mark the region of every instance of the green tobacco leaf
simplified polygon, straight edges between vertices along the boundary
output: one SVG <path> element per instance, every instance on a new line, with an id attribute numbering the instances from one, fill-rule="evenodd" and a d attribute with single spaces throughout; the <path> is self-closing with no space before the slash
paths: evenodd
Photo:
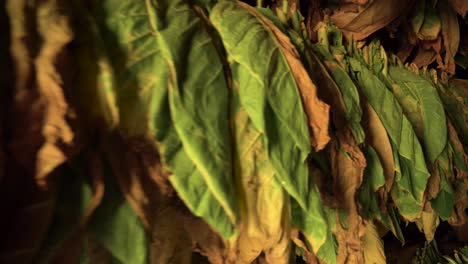
<path id="1" fill-rule="evenodd" d="M 223 70 L 222 64 L 212 40 L 207 31 L 199 14 L 183 1 L 169 1 L 157 3 L 163 8 L 157 7 L 157 21 L 154 29 L 168 72 L 168 86 L 169 104 L 174 125 L 185 151 L 200 172 L 207 186 L 221 205 L 230 219 L 234 223 L 237 217 L 237 208 L 232 180 L 232 171 L 231 142 L 228 116 L 229 106 L 229 93 Z"/>
<path id="2" fill-rule="evenodd" d="M 95 19 L 91 15 L 79 2 L 72 1 L 73 16 L 76 17 L 74 24 L 76 39 L 74 44 L 76 48 L 74 53 L 76 62 L 77 71 L 80 75 L 77 79 L 77 87 L 81 88 L 71 91 L 75 103 L 90 125 L 102 128 L 108 130 L 116 128 L 119 122 L 119 115 L 116 103 L 116 95 L 115 91 L 116 87 L 114 78 L 113 69 L 108 54 L 108 48 L 106 48 Z"/>
<path id="3" fill-rule="evenodd" d="M 290 42 L 273 23 L 260 15 L 255 9 L 243 4 L 230 1 L 220 1 L 213 9 L 210 18 L 213 24 L 218 31 L 226 48 L 234 79 L 238 85 L 241 106 L 245 109 L 256 128 L 261 132 L 279 182 L 294 199 L 292 207 L 294 224 L 298 225 L 307 236 L 315 251 L 326 241 L 326 226 L 319 192 L 317 186 L 308 180 L 308 170 L 305 162 L 310 149 L 309 136 L 306 119 L 302 105 L 304 103 L 309 119 L 316 148 L 321 149 L 328 140 L 328 107 L 316 98 L 314 85 L 309 79 L 305 70 L 298 60 L 298 54 Z M 302 102 L 299 90 L 304 98 Z M 259 48 L 252 49 L 252 44 Z"/>
<path id="4" fill-rule="evenodd" d="M 164 58 L 159 45 L 155 30 L 155 7 L 151 6 L 147 7 L 144 2 L 106 0 L 95 7 L 95 16 L 98 20 L 103 39 L 110 57 L 116 78 L 116 90 L 121 122 L 119 128 L 126 137 L 143 136 L 149 133 L 156 138 L 163 162 L 173 174 L 169 179 L 180 197 L 194 214 L 203 218 L 226 239 L 233 235 L 234 230 L 230 219 L 205 181 L 204 177 L 193 161 L 177 132 L 173 122 L 173 117 L 169 103 L 169 79 L 167 62 Z M 209 39 L 204 31 L 200 20 L 193 10 L 184 7 L 184 16 L 170 16 L 171 23 L 185 21 L 184 17 L 196 20 L 189 31 L 197 31 L 208 43 L 203 46 L 192 46 L 196 49 L 206 49 L 211 55 L 215 55 Z M 211 60 L 210 64 L 214 70 L 215 84 L 219 84 L 222 73 L 221 63 L 216 60 Z M 223 145 L 230 141 L 219 142 L 219 137 L 225 137 L 225 135 L 217 135 L 218 141 L 214 141 L 207 145 Z M 179 74 L 183 77 L 198 79 L 198 75 L 184 75 L 184 70 Z M 225 176 L 231 172 L 227 170 L 222 172 L 222 176 L 218 180 L 229 180 Z M 225 129 L 226 121 L 222 121 L 219 127 Z M 224 163 L 219 163 L 220 167 L 229 167 Z M 216 110 L 208 116 L 212 117 L 216 115 Z M 219 90 L 227 89 L 224 83 Z M 204 103 L 200 106 L 210 107 L 208 103 Z M 199 112 L 209 110 L 203 107 Z M 229 153 L 219 156 L 225 158 Z M 172 5 L 170 12 L 175 12 Z M 206 164 L 213 165 L 213 161 Z M 199 94 L 196 100 L 200 100 Z"/>
<path id="5" fill-rule="evenodd" d="M 106 186 L 104 196 L 101 203 L 94 213 L 90 220 L 88 227 L 93 236 L 104 247 L 117 259 L 122 263 L 135 264 L 146 264 L 148 260 L 148 248 L 149 240 L 142 223 L 122 194 L 114 176 L 111 174 L 111 170 L 107 163 L 104 161 L 103 172 Z"/>
<path id="6" fill-rule="evenodd" d="M 374 215 L 381 215 L 380 211 L 377 191 L 385 185 L 385 180 L 383 168 L 381 164 L 378 156 L 374 149 L 369 145 L 364 152 L 366 160 L 367 165 L 364 171 L 363 180 L 360 190 L 358 195 L 361 206 L 361 214 L 368 219 L 372 219 Z"/>
<path id="7" fill-rule="evenodd" d="M 393 94 L 387 89 L 385 84 L 364 65 L 357 59 L 350 57 L 349 59 L 351 70 L 354 72 L 356 80 L 362 93 L 366 96 L 370 104 L 381 120 L 389 136 L 394 152 L 394 157 L 396 168 L 396 172 L 395 183 L 392 192 L 393 198 L 401 214 L 409 221 L 413 221 L 419 217 L 421 213 L 424 200 L 424 194 L 429 176 L 421 146 L 411 125 L 407 118 L 403 115 L 403 111 Z"/>
<path id="8" fill-rule="evenodd" d="M 447 85 L 441 81 L 437 86 L 445 107 L 452 122 L 455 127 L 460 138 L 466 147 L 468 144 L 468 126 L 466 125 L 468 122 L 468 107 L 465 106 L 468 104 L 468 80 L 460 79 L 451 79 Z"/>
<path id="9" fill-rule="evenodd" d="M 366 219 L 371 220 L 374 218 L 378 220 L 387 228 L 399 239 L 403 242 L 404 238 L 400 228 L 398 222 L 393 221 L 390 215 L 382 211 L 379 204 L 379 190 L 385 186 L 384 170 L 377 153 L 370 145 L 363 150 L 366 158 L 367 166 L 364 172 L 362 185 L 361 185 L 358 196 L 361 207 L 361 213 Z"/>
<path id="10" fill-rule="evenodd" d="M 359 93 L 356 86 L 343 67 L 334 57 L 325 41 L 329 38 L 327 31 L 328 29 L 323 28 L 319 30 L 319 42 L 313 46 L 314 54 L 311 51 L 312 65 L 323 65 L 326 69 L 333 80 L 328 80 L 327 84 L 323 87 L 329 87 L 330 90 L 337 90 L 337 94 L 334 97 L 341 95 L 344 106 L 344 110 L 346 122 L 350 127 L 357 144 L 364 142 L 364 132 L 362 127 L 360 124 L 362 116 L 362 111 L 360 105 Z M 341 43 L 332 43 L 333 47 L 337 50 L 344 47 L 342 45 L 334 46 Z M 320 72 L 317 69 L 313 71 L 313 76 Z M 328 74 L 323 72 L 324 77 L 326 78 Z M 338 32 L 332 30 L 331 33 L 334 34 Z M 336 37 L 341 39 L 341 35 Z"/>
<path id="11" fill-rule="evenodd" d="M 429 80 L 404 68 L 397 66 L 389 66 L 389 76 L 393 82 L 390 88 L 400 104 L 403 110 L 405 115 L 413 126 L 416 133 L 422 142 L 426 156 L 431 163 L 434 163 L 435 161 L 445 148 L 447 141 L 447 135 L 446 120 L 443 105 L 439 97 L 436 89 Z"/>
<path id="12" fill-rule="evenodd" d="M 220 34 L 227 51 L 233 73 L 234 80 L 238 82 L 241 106 L 247 111 L 255 126 L 264 136 L 269 155 L 276 170 L 278 179 L 289 193 L 296 199 L 303 208 L 307 207 L 306 197 L 308 184 L 305 160 L 310 148 L 306 119 L 303 109 L 298 87 L 285 54 L 272 31 L 273 24 L 267 25 L 261 16 L 255 9 L 230 1 L 220 1 L 213 9 L 210 18 L 213 24 Z M 254 42 L 258 49 L 249 48 Z"/>

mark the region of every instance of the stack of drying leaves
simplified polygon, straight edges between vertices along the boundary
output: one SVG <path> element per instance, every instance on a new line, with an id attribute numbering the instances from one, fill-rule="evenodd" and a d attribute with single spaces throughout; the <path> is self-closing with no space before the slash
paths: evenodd
<path id="1" fill-rule="evenodd" d="M 433 240 L 438 225 L 442 222 L 461 227 L 467 222 L 468 190 L 466 107 L 468 81 L 452 77 L 454 58 L 468 54 L 445 46 L 442 71 L 421 68 L 385 51 L 378 41 L 345 44 L 342 32 L 348 34 L 355 28 L 331 18 L 343 31 L 326 21 L 316 24 L 317 43 L 310 41 L 303 17 L 296 10 L 256 8 L 234 0 L 163 0 L 159 1 L 129 0 L 80 1 L 52 0 L 8 0 L 0 8 L 0 20 L 5 33 L 0 36 L 1 65 L 0 158 L 0 203 L 5 214 L 0 223 L 4 235 L 0 247 L 0 263 L 200 263 L 193 252 L 200 252 L 212 263 L 294 263 L 296 257 L 310 263 L 386 263 L 382 238 L 388 231 L 404 243 L 403 225 L 414 222 L 429 241 Z M 365 6 L 359 15 L 386 1 L 373 0 L 355 4 Z M 452 12 L 466 9 L 454 9 L 445 1 L 437 1 L 443 11 Z M 357 39 L 362 40 L 372 32 L 358 27 Z M 442 25 L 438 38 L 450 43 Z"/>

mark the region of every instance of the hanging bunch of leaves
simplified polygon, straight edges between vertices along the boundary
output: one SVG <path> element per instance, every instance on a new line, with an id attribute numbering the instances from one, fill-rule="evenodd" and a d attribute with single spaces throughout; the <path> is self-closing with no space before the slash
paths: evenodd
<path id="1" fill-rule="evenodd" d="M 0 37 L 2 71 L 0 99 L 0 203 L 7 215 L 0 223 L 5 238 L 0 245 L 0 263 L 296 263 L 386 263 L 384 236 L 392 236 L 404 243 L 412 238 L 405 234 L 405 225 L 415 225 L 429 242 L 416 257 L 417 261 L 463 261 L 466 249 L 455 251 L 454 259 L 426 249 L 435 244 L 437 226 L 447 224 L 460 231 L 467 225 L 468 185 L 466 99 L 468 82 L 458 71 L 468 54 L 461 30 L 466 27 L 466 5 L 459 1 L 411 1 L 407 14 L 395 9 L 403 1 L 341 1 L 325 10 L 314 4 L 303 17 L 299 1 L 278 1 L 252 6 L 240 1 L 132 0 L 76 1 L 54 0 L 7 0 L 0 6 L 0 20 L 6 33 Z M 389 32 L 403 27 L 408 47 L 390 52 L 372 34 L 385 26 Z M 411 32 L 400 20 L 411 18 Z M 438 70 L 427 66 L 436 61 Z M 412 50 L 419 50 L 411 60 Z"/>

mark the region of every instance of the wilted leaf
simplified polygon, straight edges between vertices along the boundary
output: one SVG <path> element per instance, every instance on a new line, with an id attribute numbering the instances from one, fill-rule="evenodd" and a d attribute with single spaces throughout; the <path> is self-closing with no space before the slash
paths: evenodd
<path id="1" fill-rule="evenodd" d="M 366 233 L 364 239 L 363 247 L 364 257 L 364 263 L 382 264 L 386 263 L 386 259 L 384 251 L 384 246 L 375 226 L 371 221 L 366 224 Z"/>
<path id="2" fill-rule="evenodd" d="M 455 62 L 454 58 L 457 53 L 459 45 L 460 37 L 460 32 L 457 15 L 454 10 L 450 7 L 448 3 L 444 1 L 438 3 L 439 14 L 441 21 L 441 32 L 443 37 L 443 41 L 445 49 L 444 68 L 448 73 L 455 74 Z M 468 9 L 468 3 L 467 5 L 467 11 Z"/>
<path id="3" fill-rule="evenodd" d="M 404 115 L 402 110 L 396 99 L 390 91 L 386 88 L 384 83 L 365 66 L 355 58 L 349 58 L 351 69 L 356 73 L 356 80 L 359 84 L 360 91 L 364 94 L 382 122 L 388 134 L 395 155 L 394 156 L 396 172 L 395 183 L 392 190 L 392 197 L 399 209 L 401 215 L 405 217 L 408 221 L 413 221 L 419 217 L 421 213 L 423 204 L 424 194 L 429 174 L 427 170 L 422 149 L 410 123 Z"/>
<path id="4" fill-rule="evenodd" d="M 307 118 L 302 108 L 303 102 L 307 113 L 311 112 L 313 103 L 317 104 L 320 110 L 309 116 L 309 121 L 314 123 L 312 131 L 314 135 L 314 144 L 317 149 L 321 149 L 328 140 L 328 106 L 316 98 L 313 84 L 295 55 L 297 52 L 272 22 L 266 19 L 253 8 L 243 4 L 230 1 L 220 1 L 213 9 L 210 18 L 213 24 L 220 34 L 226 49 L 233 73 L 233 78 L 238 82 L 241 106 L 246 110 L 257 129 L 266 136 L 263 139 L 267 148 L 269 156 L 276 171 L 278 180 L 288 192 L 299 204 L 302 208 L 307 209 L 308 176 L 305 160 L 310 150 L 309 135 L 306 122 Z M 249 48 L 254 42 L 258 49 Z M 304 73 L 299 79 L 296 74 Z M 302 93 L 303 101 L 298 93 Z"/>
<path id="5" fill-rule="evenodd" d="M 468 11 L 468 2 L 467 2 L 464 0 L 449 0 L 454 10 L 459 14 L 464 17 Z"/>
<path id="6" fill-rule="evenodd" d="M 158 19 L 155 25 L 150 25 L 155 31 L 157 38 L 168 72 L 168 86 L 169 104 L 175 128 L 185 150 L 187 154 L 200 172 L 207 186 L 221 205 L 230 219 L 234 223 L 237 217 L 237 207 L 233 189 L 232 174 L 231 140 L 227 116 L 229 111 L 228 104 L 229 93 L 221 62 L 213 62 L 218 55 L 212 40 L 205 28 L 198 14 L 187 4 L 182 1 L 167 1 L 166 8 L 157 10 Z M 186 53 L 187 47 L 191 47 L 190 52 Z"/>
<path id="7" fill-rule="evenodd" d="M 468 134 L 467 126 L 466 126 L 468 118 L 468 109 L 465 105 L 468 92 L 468 81 L 466 80 L 452 79 L 448 84 L 444 81 L 440 81 L 436 83 L 440 97 L 444 104 L 444 106 L 451 121 L 459 134 L 463 144 L 468 145 L 468 137 L 465 136 Z"/>
<path id="8" fill-rule="evenodd" d="M 67 15 L 64 11 L 64 3 L 56 0 L 49 0 L 37 4 L 34 17 L 25 1 L 9 1 L 6 6 L 10 16 L 11 26 L 12 57 L 15 65 L 15 72 L 17 80 L 15 86 L 15 99 L 13 112 L 22 117 L 11 121 L 13 126 L 22 129 L 15 129 L 15 136 L 12 143 L 13 152 L 19 161 L 27 168 L 34 172 L 39 184 L 46 185 L 46 176 L 67 159 L 67 155 L 74 140 L 74 134 L 67 119 L 70 110 L 64 95 L 64 73 L 67 68 L 66 53 L 63 48 L 71 41 L 73 36 L 69 24 Z M 37 26 L 37 34 L 42 40 L 36 51 L 28 41 L 36 33 L 30 23 Z M 31 22 L 31 16 L 37 19 Z"/>
<path id="9" fill-rule="evenodd" d="M 244 109 L 239 106 L 238 94 L 234 93 L 233 104 L 234 124 L 236 147 L 236 178 L 238 182 L 239 198 L 242 199 L 241 222 L 240 232 L 233 249 L 231 246 L 232 258 L 236 258 L 236 263 L 252 263 L 258 257 L 264 258 L 267 263 L 288 263 L 290 248 L 288 235 L 290 228 L 290 211 L 288 198 L 282 187 L 277 181 L 274 168 L 270 162 L 262 140 L 262 136 L 254 126 Z"/>
<path id="10" fill-rule="evenodd" d="M 360 124 L 362 113 L 358 91 L 354 83 L 345 70 L 334 57 L 330 50 L 345 48 L 337 45 L 341 38 L 341 34 L 335 30 L 325 27 L 321 27 L 318 34 L 319 39 L 319 43 L 313 46 L 313 52 L 309 50 L 311 72 L 311 76 L 317 83 L 320 88 L 319 91 L 320 95 L 327 100 L 334 110 L 332 116 L 334 120 L 334 124 L 337 129 L 341 129 L 342 127 L 349 126 L 353 134 L 354 138 L 358 144 L 362 143 L 364 139 L 364 132 Z M 329 35 L 334 36 L 337 40 L 333 43 L 331 47 L 327 46 Z"/>
<path id="11" fill-rule="evenodd" d="M 407 1 L 403 0 L 392 1 L 380 0 L 373 0 L 375 1 L 370 1 L 358 12 L 348 12 L 344 10 L 340 10 L 331 16 L 331 21 L 339 28 L 345 32 L 348 36 L 352 35 L 354 40 L 362 40 L 371 34 L 387 25 L 396 18 L 401 15 L 401 7 L 404 6 L 408 7 L 413 5 L 414 0 Z"/>
<path id="12" fill-rule="evenodd" d="M 388 200 L 386 194 L 390 193 L 392 187 L 394 183 L 395 173 L 396 170 L 392 147 L 389 137 L 381 120 L 370 104 L 366 101 L 363 106 L 364 114 L 364 120 L 363 124 L 366 134 L 366 142 L 374 149 L 377 154 L 381 164 L 385 178 L 385 186 L 384 191 L 385 195 L 382 197 L 384 201 Z"/>
<path id="13" fill-rule="evenodd" d="M 205 81 L 199 76 L 201 72 L 184 75 L 185 70 L 177 70 L 180 74 L 169 79 L 167 63 L 171 61 L 170 54 L 163 55 L 158 38 L 162 37 L 155 24 L 158 16 L 156 7 L 151 5 L 147 7 L 144 2 L 122 1 L 109 0 L 95 5 L 94 15 L 99 22 L 99 28 L 103 35 L 103 40 L 108 50 L 118 85 L 115 89 L 120 115 L 120 129 L 126 138 L 144 138 L 148 134 L 155 135 L 162 160 L 172 174 L 169 179 L 181 198 L 195 215 L 202 217 L 221 234 L 226 238 L 233 235 L 232 219 L 233 215 L 231 189 L 224 190 L 226 183 L 230 181 L 230 159 L 226 160 L 230 154 L 229 149 L 219 148 L 229 146 L 229 140 L 222 141 L 228 137 L 227 128 L 227 119 L 210 123 L 213 118 L 221 118 L 223 111 L 226 115 L 229 106 L 220 104 L 221 98 L 207 97 L 213 99 L 218 110 L 207 113 L 203 126 L 198 127 L 198 133 L 211 131 L 209 135 L 218 138 L 207 145 L 217 146 L 214 151 L 225 151 L 217 158 L 203 163 L 202 167 L 196 167 L 193 159 L 207 158 L 206 145 L 202 144 L 204 150 L 200 152 L 201 141 L 190 138 L 196 134 L 189 134 L 184 124 L 188 125 L 192 122 L 178 121 L 185 136 L 183 141 L 176 130 L 172 112 L 169 101 L 169 80 L 171 80 L 172 89 L 178 88 L 191 93 L 190 89 L 205 87 Z M 215 80 L 206 84 L 218 93 L 227 94 L 227 87 L 224 82 L 221 62 L 213 60 L 217 55 L 208 35 L 205 31 L 198 15 L 187 5 L 171 1 L 170 6 L 159 11 L 172 14 L 162 16 L 171 26 L 165 34 L 165 41 L 173 41 L 175 36 L 182 34 L 191 41 L 191 35 L 180 31 L 179 24 L 190 23 L 186 19 L 197 21 L 188 25 L 187 31 L 197 32 L 193 37 L 204 45 L 188 45 L 194 49 L 193 53 L 183 52 L 188 56 L 176 57 L 178 67 L 188 66 L 180 60 L 196 59 L 198 64 L 205 61 L 204 67 L 212 67 L 213 71 L 207 70 Z M 195 113 L 206 113 L 212 104 L 203 103 L 194 104 L 207 96 L 207 90 L 195 96 L 197 101 L 187 101 L 189 107 L 200 107 Z M 224 186 L 215 190 L 208 187 L 205 179 L 213 176 L 212 172 L 221 177 L 211 178 L 212 182 Z M 224 200 L 224 205 L 230 204 L 228 208 L 223 208 L 214 195 L 213 190 L 231 202 Z M 178 5 L 184 9 L 183 16 L 172 15 Z M 202 69 L 192 63 L 191 69 L 195 71 Z M 204 60 L 197 61 L 204 54 L 208 54 Z M 202 86 L 190 85 L 202 81 Z M 191 156 L 187 151 L 187 146 L 191 146 Z M 226 210 L 231 210 L 229 220 Z M 215 134 L 222 130 L 223 134 Z M 183 47 L 178 44 L 173 47 Z M 171 34 L 175 29 L 176 35 Z M 194 54 L 191 58 L 188 54 Z M 206 139 L 207 134 L 202 137 Z"/>
<path id="14" fill-rule="evenodd" d="M 431 163 L 434 163 L 446 146 L 447 142 L 447 133 L 445 113 L 443 106 L 436 89 L 430 81 L 419 75 L 399 66 L 389 66 L 388 76 L 393 83 L 390 88 L 397 99 L 403 110 L 405 115 L 408 119 L 413 127 L 418 137 L 422 142 L 426 156 Z"/>

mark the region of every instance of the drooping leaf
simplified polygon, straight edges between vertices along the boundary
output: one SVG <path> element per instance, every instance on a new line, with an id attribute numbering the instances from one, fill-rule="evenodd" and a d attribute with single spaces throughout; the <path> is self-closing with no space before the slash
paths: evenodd
<path id="1" fill-rule="evenodd" d="M 263 258 L 268 263 L 287 263 L 291 249 L 288 234 L 290 230 L 289 198 L 275 177 L 275 171 L 269 159 L 263 143 L 262 136 L 254 126 L 246 111 L 239 106 L 238 92 L 234 92 L 233 97 L 233 116 L 236 144 L 235 157 L 236 171 L 235 176 L 238 182 L 239 197 L 242 201 L 241 222 L 240 232 L 234 247 L 230 249 L 237 263 L 253 263 L 257 257 Z"/>
<path id="2" fill-rule="evenodd" d="M 404 116 L 401 108 L 393 94 L 386 88 L 385 84 L 357 59 L 353 58 L 349 58 L 351 68 L 354 73 L 362 93 L 364 94 L 382 122 L 387 132 L 395 154 L 393 159 L 397 158 L 395 183 L 392 190 L 392 196 L 401 214 L 409 221 L 413 221 L 420 216 L 423 204 L 425 188 L 429 176 L 421 146 L 411 125 L 407 118 Z"/>
<path id="3" fill-rule="evenodd" d="M 144 2 L 136 3 L 132 1 L 114 1 L 110 0 L 94 5 L 94 15 L 98 21 L 99 27 L 108 50 L 116 80 L 117 85 L 115 89 L 120 115 L 120 123 L 119 128 L 126 137 L 144 137 L 148 134 L 154 135 L 157 141 L 162 160 L 172 174 L 169 179 L 180 197 L 194 214 L 202 217 L 221 234 L 226 238 L 232 236 L 234 230 L 230 219 L 219 202 L 205 182 L 206 170 L 204 176 L 196 166 L 193 160 L 196 148 L 192 150 L 192 156 L 189 155 L 174 125 L 173 116 L 169 102 L 169 82 L 168 67 L 160 47 L 155 25 L 157 15 L 155 6 L 151 5 L 147 7 Z M 184 17 L 175 16 L 168 17 L 172 26 L 170 30 L 179 23 L 188 23 L 185 17 L 192 19 L 197 22 L 190 25 L 190 30 L 195 32 L 205 41 L 210 41 L 196 13 L 183 3 Z M 212 86 L 222 80 L 222 64 L 218 61 L 210 61 L 208 66 L 215 68 L 215 83 L 207 83 Z M 204 46 L 193 46 L 195 50 L 211 53 L 210 58 L 217 54 L 212 48 L 205 49 L 213 44 L 208 43 Z M 223 171 L 219 181 L 224 182 L 229 181 L 230 177 L 226 178 L 230 171 Z M 162 9 L 162 12 L 175 12 L 175 6 L 182 4 L 172 2 L 170 9 Z M 199 80 L 198 74 L 192 75 L 183 75 L 184 69 L 179 76 Z M 228 167 L 230 163 L 220 163 L 213 168 L 218 170 L 222 167 Z M 217 142 L 213 141 L 213 145 L 228 144 L 228 141 Z M 219 117 L 220 113 L 212 112 L 211 117 Z M 186 143 L 191 135 L 185 135 Z M 229 153 L 223 153 L 222 157 L 226 158 Z M 222 86 L 221 92 L 228 87 Z M 221 194 L 223 190 L 219 189 L 217 193 Z M 214 160 L 204 165 L 213 164 Z M 216 136 L 226 137 L 225 134 Z M 177 29 L 178 34 L 183 34 Z M 220 123 L 225 125 L 224 121 Z"/>
<path id="4" fill-rule="evenodd" d="M 444 149 L 447 143 L 447 134 L 445 114 L 442 103 L 435 88 L 430 81 L 419 75 L 401 67 L 397 66 L 389 66 L 388 75 L 393 82 L 390 88 L 401 106 L 406 116 L 412 125 L 416 133 L 422 142 L 426 156 L 431 163 L 435 161 Z"/>
<path id="5" fill-rule="evenodd" d="M 213 58 L 217 58 L 218 54 L 213 43 L 200 18 L 190 6 L 182 1 L 168 1 L 165 11 L 157 7 L 158 15 L 158 20 L 155 28 L 158 41 L 166 65 L 168 69 L 168 85 L 169 103 L 174 125 L 186 152 L 202 175 L 208 187 L 221 205 L 232 222 L 236 222 L 236 204 L 232 184 L 231 143 L 228 119 L 228 90 L 221 62 L 213 63 Z M 190 51 L 184 56 L 187 46 L 191 47 Z M 181 32 L 180 28 L 184 28 L 184 32 Z M 162 1 L 160 4 L 165 5 Z"/>
<path id="6" fill-rule="evenodd" d="M 76 143 L 69 118 L 70 108 L 65 96 L 65 91 L 64 83 L 67 79 L 69 71 L 68 56 L 65 47 L 74 37 L 69 23 L 69 19 L 65 2 L 57 0 L 39 2 L 36 6 L 28 6 L 25 1 L 8 1 L 7 8 L 10 17 L 11 25 L 12 58 L 15 65 L 16 82 L 15 87 L 15 99 L 13 110 L 20 118 L 12 120 L 12 125 L 21 129 L 15 129 L 15 137 L 12 144 L 13 152 L 25 166 L 35 172 L 38 183 L 45 186 L 47 175 L 68 158 L 71 147 Z M 34 47 L 29 43 L 31 36 L 37 34 L 41 39 L 41 44 Z M 34 31 L 33 27 L 37 27 L 37 32 Z"/>
<path id="7" fill-rule="evenodd" d="M 220 1 L 213 9 L 210 18 L 220 35 L 228 53 L 234 78 L 239 83 L 239 92 L 241 105 L 245 108 L 257 129 L 265 135 L 264 140 L 271 160 L 280 182 L 292 197 L 299 203 L 302 208 L 307 208 L 307 194 L 308 184 L 305 159 L 310 150 L 309 138 L 304 111 L 302 105 L 304 104 L 307 113 L 311 115 L 308 122 L 312 124 L 313 141 L 316 148 L 321 150 L 328 140 L 328 106 L 316 98 L 314 86 L 297 57 L 297 52 L 284 35 L 268 20 L 262 17 L 255 9 L 243 4 L 230 1 Z M 260 48 L 255 51 L 246 47 L 254 42 Z M 321 110 L 313 110 L 313 103 Z M 292 121 L 291 116 L 296 117 Z M 303 98 L 301 101 L 300 92 Z"/>
<path id="8" fill-rule="evenodd" d="M 382 241 L 378 233 L 375 225 L 371 222 L 366 224 L 366 234 L 364 238 L 364 245 L 363 249 L 364 255 L 364 263 L 370 263 L 381 264 L 386 263 L 386 259 L 384 251 L 384 246 Z"/>

